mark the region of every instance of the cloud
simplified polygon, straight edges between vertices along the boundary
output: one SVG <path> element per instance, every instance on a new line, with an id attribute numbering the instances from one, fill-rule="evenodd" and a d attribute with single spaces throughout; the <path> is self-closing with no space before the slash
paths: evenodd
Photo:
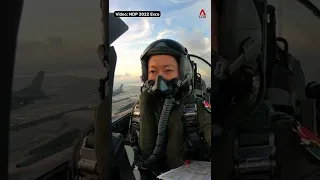
<path id="1" fill-rule="evenodd" d="M 184 3 L 193 2 L 196 0 L 170 0 L 172 3 L 179 4 Z"/>
<path id="2" fill-rule="evenodd" d="M 143 40 L 149 36 L 150 36 L 154 28 L 154 24 L 151 23 L 151 19 L 145 18 L 140 18 L 132 20 L 133 19 L 127 19 L 123 18 L 123 19 L 126 23 L 130 25 L 129 28 L 129 30 L 114 43 L 116 44 L 120 44 L 116 42 L 122 42 L 120 43 L 127 42 L 131 42 L 135 40 Z"/>
<path id="3" fill-rule="evenodd" d="M 176 32 L 173 30 L 164 29 L 164 30 L 159 32 L 156 38 L 157 39 L 161 39 L 169 37 L 175 34 Z"/>
<path id="4" fill-rule="evenodd" d="M 203 33 L 198 32 L 194 31 L 189 32 L 183 31 L 182 34 L 183 37 L 186 37 L 181 39 L 181 43 L 185 46 L 188 47 L 189 53 L 195 53 L 200 56 L 207 55 L 205 54 L 211 53 L 211 41 L 209 37 L 204 37 Z"/>
<path id="5" fill-rule="evenodd" d="M 168 26 L 171 25 L 173 18 L 175 18 L 175 16 L 171 17 L 169 17 L 165 18 L 165 21 Z"/>
<path id="6" fill-rule="evenodd" d="M 114 83 L 117 84 L 136 85 L 141 85 L 141 83 L 140 76 L 136 75 L 131 75 L 130 73 L 126 73 L 124 74 L 116 74 L 114 78 Z"/>
<path id="7" fill-rule="evenodd" d="M 193 4 L 179 9 L 178 8 L 162 12 L 162 16 L 166 18 L 121 18 L 129 25 L 129 30 L 121 37 L 113 43 L 117 53 L 116 81 L 117 83 L 127 81 L 134 81 L 140 83 L 141 67 L 140 56 L 146 47 L 152 42 L 158 39 L 166 38 L 176 40 L 185 46 L 189 52 L 204 58 L 210 61 L 210 21 L 207 19 L 199 19 L 199 12 L 204 7 L 209 7 L 210 0 L 203 0 L 196 2 L 192 0 Z M 206 77 L 210 79 L 211 71 L 208 66 L 198 60 L 195 60 L 199 67 L 199 71 Z M 187 4 L 192 2 L 190 1 L 167 1 L 167 3 L 181 3 Z M 207 16 L 210 16 L 210 10 L 206 10 Z M 131 76 L 124 76 L 125 73 L 129 73 Z M 116 5 L 112 5 L 120 7 L 119 3 Z M 184 17 L 180 15 L 185 14 Z M 121 7 L 126 7 L 122 5 Z"/>
<path id="8" fill-rule="evenodd" d="M 211 62 L 211 41 L 210 37 L 206 37 L 203 32 L 195 31 L 196 30 L 189 31 L 185 29 L 180 28 L 176 28 L 176 29 L 169 30 L 171 29 L 166 29 L 158 33 L 157 38 L 158 39 L 170 37 L 170 38 L 175 40 L 179 42 L 183 45 L 188 49 L 189 53 L 197 55 L 204 58 L 210 62 Z"/>
<path id="9" fill-rule="evenodd" d="M 158 0 L 154 2 L 149 2 L 149 0 L 140 0 L 138 2 L 131 0 L 120 0 L 110 3 L 110 11 L 131 9 L 132 10 L 147 10 L 145 9 L 160 10 L 163 16 L 159 18 L 121 18 L 129 25 L 129 30 L 112 44 L 115 48 L 117 52 L 116 81 L 140 82 L 141 69 L 140 56 L 149 43 L 161 38 L 168 38 L 176 40 L 186 46 L 190 52 L 204 57 L 206 53 L 206 44 L 205 38 L 210 38 L 210 29 L 205 27 L 209 26 L 210 22 L 206 19 L 198 19 L 200 10 L 204 7 L 209 7 L 210 0 L 192 1 L 182 1 Z M 99 74 L 95 72 L 89 74 L 89 71 L 100 71 L 102 66 L 97 57 L 97 46 L 100 42 L 102 38 L 99 32 L 101 13 L 97 5 L 95 12 L 95 17 L 89 18 L 84 18 L 86 22 L 95 20 L 98 26 L 90 24 L 95 31 L 91 30 L 85 31 L 85 28 L 74 28 L 67 32 L 65 26 L 57 26 L 58 30 L 53 28 L 54 32 L 60 31 L 65 33 L 49 35 L 44 36 L 48 40 L 40 39 L 35 39 L 32 41 L 27 38 L 26 42 L 19 45 L 18 48 L 17 58 L 19 63 L 16 67 L 17 71 L 34 73 L 40 69 L 55 72 L 60 71 L 64 73 L 73 73 L 86 75 Z M 71 36 L 66 39 L 66 35 Z M 209 11 L 206 12 L 209 17 Z M 198 27 L 193 29 L 190 27 Z M 60 27 L 65 28 L 60 30 Z"/>
<path id="10" fill-rule="evenodd" d="M 110 0 L 109 3 L 111 9 L 114 10 L 125 10 L 129 8 L 129 6 L 131 10 L 140 11 L 138 10 L 151 11 L 156 11 L 154 10 L 160 11 L 163 13 L 170 12 L 174 10 L 183 9 L 187 7 L 189 7 L 200 1 L 204 1 L 211 2 L 208 0 L 151 0 L 153 1 L 147 0 Z M 119 7 L 121 8 L 116 8 Z"/>
<path id="11" fill-rule="evenodd" d="M 131 76 L 130 73 L 126 73 L 122 74 L 116 74 L 115 77 L 121 78 L 126 77 L 130 77 Z"/>

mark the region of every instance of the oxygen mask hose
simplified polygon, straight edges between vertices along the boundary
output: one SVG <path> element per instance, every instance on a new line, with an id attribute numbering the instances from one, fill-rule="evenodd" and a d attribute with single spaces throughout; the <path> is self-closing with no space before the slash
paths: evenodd
<path id="1" fill-rule="evenodd" d="M 152 153 L 146 160 L 142 160 L 142 158 L 135 158 L 135 160 L 134 164 L 139 167 L 145 167 L 149 165 L 150 163 L 154 162 L 158 159 L 160 154 L 161 154 L 165 144 L 167 127 L 168 127 L 169 115 L 170 117 L 171 110 L 174 105 L 175 100 L 171 97 L 167 97 L 169 98 L 166 98 L 164 103 L 160 117 L 160 118 L 157 131 L 157 136 L 155 145 L 154 149 Z"/>

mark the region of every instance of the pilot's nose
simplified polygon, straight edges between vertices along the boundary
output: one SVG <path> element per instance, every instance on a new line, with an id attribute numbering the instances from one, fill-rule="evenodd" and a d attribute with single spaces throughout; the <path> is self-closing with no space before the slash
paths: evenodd
<path id="1" fill-rule="evenodd" d="M 160 76 L 165 77 L 164 72 L 160 71 L 157 75 L 158 76 Z"/>

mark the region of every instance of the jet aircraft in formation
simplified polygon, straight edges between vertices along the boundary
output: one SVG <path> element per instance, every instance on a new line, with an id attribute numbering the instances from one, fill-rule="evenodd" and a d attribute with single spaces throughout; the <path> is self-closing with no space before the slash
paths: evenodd
<path id="1" fill-rule="evenodd" d="M 113 96 L 116 96 L 122 93 L 124 93 L 123 89 L 121 88 L 123 88 L 123 84 L 121 84 L 119 88 L 113 91 Z"/>
<path id="2" fill-rule="evenodd" d="M 39 71 L 30 85 L 18 91 L 12 92 L 12 96 L 11 109 L 14 110 L 22 108 L 30 104 L 33 104 L 36 100 L 43 99 L 49 99 L 49 97 L 46 93 L 42 91 L 42 85 L 44 78 L 45 71 Z"/>

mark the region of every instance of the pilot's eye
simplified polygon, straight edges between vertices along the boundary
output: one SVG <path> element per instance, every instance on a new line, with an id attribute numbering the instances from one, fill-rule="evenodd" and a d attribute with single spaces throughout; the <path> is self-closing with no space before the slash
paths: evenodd
<path id="1" fill-rule="evenodd" d="M 149 73 L 156 73 L 156 71 L 152 70 L 150 70 Z"/>
<path id="2" fill-rule="evenodd" d="M 172 72 L 172 70 L 167 70 L 164 72 Z"/>

